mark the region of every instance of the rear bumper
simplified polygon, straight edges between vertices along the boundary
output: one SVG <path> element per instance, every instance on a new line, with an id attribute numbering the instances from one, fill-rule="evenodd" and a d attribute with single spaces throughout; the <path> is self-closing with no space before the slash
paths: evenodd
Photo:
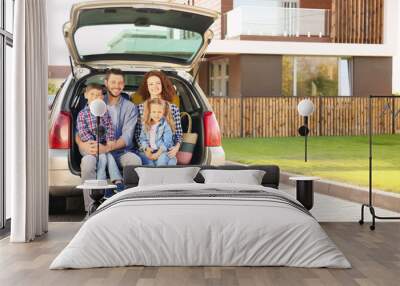
<path id="1" fill-rule="evenodd" d="M 62 194 L 64 195 L 71 194 L 76 191 L 75 187 L 81 183 L 81 178 L 71 173 L 68 163 L 68 150 L 63 150 L 49 149 L 49 160 L 48 164 L 49 168 L 48 181 L 50 194 L 57 195 Z"/>

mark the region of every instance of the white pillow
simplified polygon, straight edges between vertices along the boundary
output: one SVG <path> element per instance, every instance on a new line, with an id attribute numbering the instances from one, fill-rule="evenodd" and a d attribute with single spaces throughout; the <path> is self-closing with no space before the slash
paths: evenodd
<path id="1" fill-rule="evenodd" d="M 264 174 L 265 176 L 265 171 L 259 170 L 214 170 L 210 169 L 208 170 L 204 170 L 200 171 L 205 180 L 205 183 L 231 183 L 242 184 L 257 185 L 261 185 Z"/>
<path id="2" fill-rule="evenodd" d="M 172 168 L 148 168 L 138 167 L 134 169 L 138 175 L 139 179 L 138 186 L 158 185 L 173 184 L 195 183 L 194 179 L 200 169 L 199 167 L 194 167 Z"/>

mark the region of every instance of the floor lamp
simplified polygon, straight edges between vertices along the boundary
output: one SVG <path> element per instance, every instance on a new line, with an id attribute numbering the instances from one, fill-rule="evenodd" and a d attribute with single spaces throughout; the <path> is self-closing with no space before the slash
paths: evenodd
<path id="1" fill-rule="evenodd" d="M 308 117 L 313 113 L 315 108 L 313 103 L 312 101 L 308 99 L 303 99 L 305 100 L 300 101 L 297 107 L 298 111 L 298 112 L 304 119 L 304 125 L 301 126 L 298 130 L 299 134 L 305 138 L 305 156 L 304 158 L 306 163 L 307 161 L 307 138 L 309 133 L 308 122 Z"/>
<path id="2" fill-rule="evenodd" d="M 377 96 L 369 95 L 369 113 L 368 122 L 369 144 L 369 200 L 368 204 L 362 204 L 361 209 L 361 219 L 358 221 L 361 226 L 364 222 L 364 209 L 365 207 L 369 208 L 370 212 L 372 216 L 372 224 L 370 227 L 371 230 L 375 230 L 375 219 L 389 220 L 393 220 L 400 219 L 400 217 L 384 217 L 376 215 L 372 200 L 372 179 L 373 171 L 372 167 L 373 145 L 372 136 L 373 138 L 372 115 L 372 98 L 396 98 L 393 96 Z"/>
<path id="3" fill-rule="evenodd" d="M 96 137 L 97 145 L 96 164 L 96 170 L 98 170 L 99 153 L 100 133 L 100 118 L 106 113 L 107 109 L 107 107 L 104 101 L 100 99 L 97 99 L 92 102 L 91 103 L 89 107 L 90 108 L 90 112 L 96 117 Z M 96 174 L 96 180 L 98 179 L 97 175 L 97 171 Z"/>
<path id="4" fill-rule="evenodd" d="M 107 107 L 104 101 L 100 99 L 95 99 L 89 106 L 91 114 L 93 114 L 96 118 L 96 140 L 97 144 L 96 163 L 96 180 L 86 180 L 85 183 L 86 187 L 82 187 L 89 190 L 89 196 L 94 200 L 89 207 L 88 213 L 91 214 L 95 211 L 100 204 L 100 200 L 104 195 L 104 185 L 107 185 L 107 181 L 102 180 L 98 180 L 98 172 L 99 152 L 100 136 L 104 135 L 104 130 L 101 130 L 100 123 L 100 118 L 107 112 Z"/>

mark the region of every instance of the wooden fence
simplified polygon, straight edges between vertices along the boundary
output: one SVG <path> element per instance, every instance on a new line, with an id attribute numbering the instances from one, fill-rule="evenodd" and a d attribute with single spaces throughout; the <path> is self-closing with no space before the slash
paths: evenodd
<path id="1" fill-rule="evenodd" d="M 332 7 L 331 37 L 334 42 L 343 43 L 359 43 L 380 44 L 383 42 L 384 26 L 384 0 L 332 0 Z"/>
<path id="2" fill-rule="evenodd" d="M 209 101 L 212 106 L 219 123 L 223 137 L 231 138 L 238 137 L 274 137 L 297 136 L 299 127 L 303 124 L 303 120 L 297 111 L 297 105 L 303 98 L 278 96 L 280 97 L 251 97 L 233 98 L 209 97 Z M 335 136 L 368 135 L 368 115 L 369 97 L 311 97 L 315 106 L 315 110 L 309 120 L 310 136 Z M 400 97 L 390 98 L 372 98 L 372 118 L 373 134 L 389 134 L 400 133 Z"/>

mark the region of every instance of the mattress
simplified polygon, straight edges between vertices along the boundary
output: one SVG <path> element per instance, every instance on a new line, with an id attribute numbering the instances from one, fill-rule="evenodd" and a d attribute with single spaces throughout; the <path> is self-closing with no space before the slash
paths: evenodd
<path id="1" fill-rule="evenodd" d="M 298 202 L 291 196 L 279 190 L 261 186 L 233 184 L 194 184 L 187 184 L 137 187 L 126 190 L 105 201 L 92 216 L 85 221 L 76 235 L 50 265 L 50 269 L 109 267 L 140 265 L 149 266 L 276 266 L 309 267 L 350 268 L 350 264 L 343 254 L 330 239 L 313 216 Z"/>

